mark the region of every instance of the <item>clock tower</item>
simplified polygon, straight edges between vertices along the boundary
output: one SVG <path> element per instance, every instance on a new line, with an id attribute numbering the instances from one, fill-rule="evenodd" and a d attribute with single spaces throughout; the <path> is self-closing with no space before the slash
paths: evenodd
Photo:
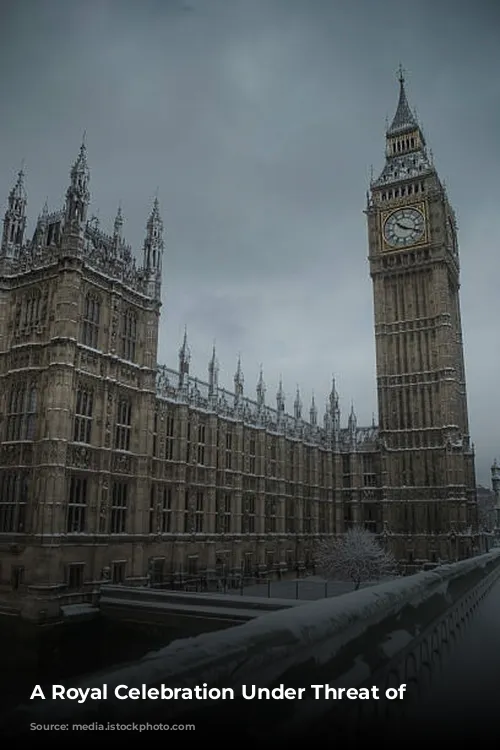
<path id="1" fill-rule="evenodd" d="M 386 161 L 380 176 L 371 182 L 367 208 L 370 274 L 373 281 L 379 428 L 382 457 L 382 518 L 397 558 L 410 564 L 460 559 L 472 555 L 478 548 L 474 459 L 469 433 L 466 386 L 459 298 L 459 261 L 455 215 L 428 151 L 422 130 L 408 104 L 403 73 L 399 71 L 399 100 L 394 118 L 386 133 Z"/>

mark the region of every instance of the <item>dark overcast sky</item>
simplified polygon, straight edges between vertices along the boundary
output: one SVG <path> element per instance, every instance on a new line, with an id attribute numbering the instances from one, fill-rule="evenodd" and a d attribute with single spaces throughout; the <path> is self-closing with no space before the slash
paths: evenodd
<path id="1" fill-rule="evenodd" d="M 335 372 L 345 419 L 353 398 L 360 423 L 369 423 L 376 408 L 371 282 L 368 275 L 366 229 L 363 211 L 371 164 L 379 171 L 383 163 L 385 118 L 395 111 L 398 89 L 395 72 L 400 61 L 407 71 L 409 100 L 416 109 L 459 218 L 462 267 L 462 302 L 472 435 L 478 451 L 478 479 L 487 484 L 491 460 L 500 453 L 498 386 L 500 379 L 499 321 L 500 251 L 500 9 L 496 2 L 452 0 L 168 0 L 3 0 L 0 30 L 0 196 L 5 200 L 20 164 L 25 158 L 31 230 L 46 197 L 52 210 L 61 207 L 70 169 L 86 129 L 91 179 L 92 207 L 108 231 L 121 201 L 127 237 L 140 254 L 147 215 L 157 186 L 166 230 L 163 307 L 159 359 L 175 367 L 184 324 L 188 326 L 194 373 L 205 379 L 212 342 L 216 340 L 223 384 L 230 385 L 240 351 L 248 390 L 253 394 L 261 361 L 271 401 L 281 372 L 290 408 L 298 383 L 307 409 L 313 389 L 321 408 Z"/>

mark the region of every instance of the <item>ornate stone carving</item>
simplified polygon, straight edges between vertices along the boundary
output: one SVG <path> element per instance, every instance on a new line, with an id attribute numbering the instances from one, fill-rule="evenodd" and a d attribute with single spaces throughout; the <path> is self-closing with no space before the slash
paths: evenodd
<path id="1" fill-rule="evenodd" d="M 113 471 L 118 473 L 129 474 L 131 473 L 131 457 L 127 455 L 119 454 L 115 454 L 113 458 Z"/>
<path id="2" fill-rule="evenodd" d="M 82 446 L 71 446 L 70 451 L 69 459 L 69 463 L 73 466 L 77 468 L 87 469 L 91 467 L 92 461 L 92 453 L 90 449 Z"/>

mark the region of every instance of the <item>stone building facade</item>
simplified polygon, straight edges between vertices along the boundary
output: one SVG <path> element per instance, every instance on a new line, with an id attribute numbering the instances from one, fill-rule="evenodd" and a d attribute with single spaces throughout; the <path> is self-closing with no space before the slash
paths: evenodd
<path id="1" fill-rule="evenodd" d="M 156 364 L 164 249 L 162 221 L 156 199 L 147 222 L 141 267 L 122 236 L 122 217 L 119 209 L 112 234 L 103 233 L 96 218 L 89 216 L 89 172 L 84 144 L 72 169 L 63 210 L 51 214 L 44 206 L 31 240 L 25 238 L 27 200 L 22 171 L 10 194 L 4 224 L 0 258 L 0 599 L 2 608 L 35 620 L 57 615 L 61 606 L 92 590 L 102 578 L 131 582 L 173 571 L 199 574 L 208 571 L 253 575 L 290 571 L 313 564 L 315 545 L 319 536 L 343 533 L 349 525 L 360 523 L 375 532 L 402 559 L 414 564 L 472 554 L 475 544 L 473 455 L 469 442 L 458 298 L 458 260 L 455 222 L 445 192 L 426 153 L 421 130 L 411 117 L 402 81 L 398 110 L 388 134 L 387 164 L 379 180 L 373 181 L 367 207 L 371 270 L 374 284 L 380 426 L 359 427 L 353 408 L 343 428 L 335 382 L 321 418 L 313 398 L 306 420 L 299 392 L 289 415 L 281 383 L 274 404 L 269 406 L 262 372 L 253 397 L 245 394 L 241 362 L 237 364 L 232 393 L 219 386 L 215 350 L 204 381 L 193 377 L 186 333 L 175 370 Z M 400 224 L 410 227 L 412 213 L 395 222 L 389 218 L 407 207 L 417 210 L 413 240 L 394 245 Z"/>

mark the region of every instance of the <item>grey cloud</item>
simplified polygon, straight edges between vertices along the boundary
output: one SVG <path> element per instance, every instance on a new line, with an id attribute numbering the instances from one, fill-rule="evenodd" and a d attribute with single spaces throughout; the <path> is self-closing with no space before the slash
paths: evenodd
<path id="1" fill-rule="evenodd" d="M 91 174 L 92 208 L 109 228 L 121 200 L 127 235 L 139 254 L 146 220 L 157 185 L 165 224 L 164 301 L 159 357 L 175 367 L 184 324 L 188 324 L 194 371 L 204 378 L 214 337 L 221 365 L 221 381 L 230 386 L 239 350 L 242 354 L 247 390 L 254 390 L 261 361 L 272 399 L 282 372 L 289 406 L 299 382 L 307 406 L 313 389 L 321 407 L 335 371 L 345 414 L 353 397 L 360 421 L 369 423 L 376 408 L 371 287 L 368 275 L 364 199 L 371 165 L 382 168 L 385 117 L 395 111 L 397 88 L 394 73 L 400 60 L 407 69 L 410 101 L 417 109 L 459 217 L 462 265 L 462 300 L 472 432 L 477 444 L 479 480 L 488 482 L 489 465 L 500 445 L 494 402 L 500 373 L 496 305 L 500 267 L 498 211 L 500 100 L 499 12 L 495 2 L 381 0 L 346 3 L 336 0 L 145 0 L 90 0 L 84 2 L 17 0 L 0 28 L 0 95 L 4 114 L 0 123 L 0 195 L 6 197 L 22 158 L 26 159 L 31 227 L 47 195 L 51 206 L 61 205 L 82 130 L 86 129 Z"/>

